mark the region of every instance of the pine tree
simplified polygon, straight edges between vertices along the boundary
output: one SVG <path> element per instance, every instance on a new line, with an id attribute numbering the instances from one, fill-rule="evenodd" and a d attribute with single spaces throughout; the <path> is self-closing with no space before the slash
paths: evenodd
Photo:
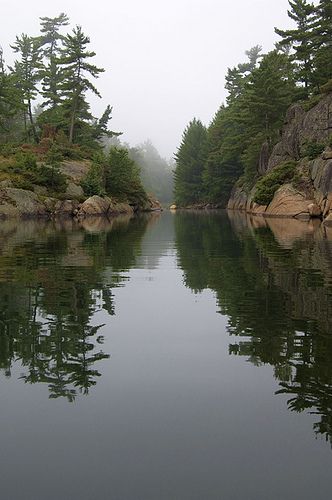
<path id="1" fill-rule="evenodd" d="M 313 40 L 314 6 L 306 0 L 289 0 L 290 10 L 288 10 L 288 15 L 296 24 L 296 29 L 290 30 L 282 30 L 275 28 L 275 32 L 283 39 L 277 44 L 282 47 L 290 47 L 293 51 L 292 59 L 297 62 L 297 70 L 296 72 L 298 81 L 303 83 L 306 89 L 312 84 L 313 54 Z"/>
<path id="2" fill-rule="evenodd" d="M 68 34 L 63 41 L 63 47 L 61 50 L 61 56 L 58 62 L 62 68 L 62 81 L 60 86 L 61 96 L 64 100 L 64 111 L 68 121 L 68 130 L 69 142 L 73 142 L 76 129 L 80 122 L 86 122 L 93 118 L 89 110 L 90 106 L 86 100 L 86 92 L 89 91 L 100 97 L 100 93 L 87 77 L 91 76 L 97 78 L 105 70 L 87 62 L 95 56 L 95 52 L 86 50 L 90 40 L 83 32 L 81 27 L 77 26 L 73 30 L 72 34 Z"/>
<path id="3" fill-rule="evenodd" d="M 240 157 L 243 147 L 244 131 L 241 125 L 234 117 L 238 112 L 238 107 L 236 101 L 229 107 L 221 106 L 210 125 L 207 132 L 208 140 L 208 154 L 203 173 L 204 189 L 204 196 L 207 201 L 226 207 L 233 185 L 242 173 L 242 166 L 240 161 Z"/>
<path id="4" fill-rule="evenodd" d="M 69 19 L 67 15 L 62 13 L 58 16 L 53 18 L 41 17 L 41 45 L 44 57 L 46 58 L 46 64 L 42 73 L 42 95 L 44 98 L 43 107 L 54 109 L 60 101 L 59 88 L 62 78 L 58 60 L 60 53 L 60 45 L 64 37 L 60 33 L 61 28 L 69 24 Z"/>
<path id="5" fill-rule="evenodd" d="M 321 0 L 315 10 L 315 19 L 313 36 L 315 52 L 314 69 L 314 82 L 318 89 L 329 80 L 332 79 L 332 0 Z"/>
<path id="6" fill-rule="evenodd" d="M 37 86 L 40 80 L 42 66 L 41 55 L 40 40 L 29 36 L 23 33 L 21 36 L 17 36 L 15 42 L 11 47 L 13 48 L 14 52 L 19 54 L 20 59 L 15 61 L 13 71 L 17 86 L 20 88 L 22 95 L 22 101 L 28 115 L 28 117 L 35 142 L 39 140 L 35 124 L 33 117 L 32 104 L 38 93 L 38 89 Z"/>
<path id="7" fill-rule="evenodd" d="M 175 180 L 175 196 L 176 202 L 180 205 L 185 205 L 201 201 L 203 194 L 203 180 L 202 175 L 208 151 L 207 134 L 206 128 L 200 120 L 194 119 L 189 123 L 182 136 L 182 141 L 175 156 L 176 164 L 174 180 Z"/>
<path id="8" fill-rule="evenodd" d="M 146 194 L 141 182 L 139 169 L 135 162 L 130 158 L 128 150 L 123 148 L 111 147 L 107 159 L 105 170 L 105 188 L 107 193 L 116 197 L 134 204 L 143 203 L 146 199 Z"/>
<path id="9" fill-rule="evenodd" d="M 287 55 L 276 51 L 272 51 L 265 56 L 262 60 L 259 67 L 254 70 L 251 76 L 247 87 L 243 104 L 246 114 L 246 119 L 251 125 L 252 133 L 264 132 L 266 141 L 272 143 L 283 122 L 284 116 L 287 109 L 293 100 L 296 90 L 293 74 L 293 67 L 291 62 Z"/>
<path id="10" fill-rule="evenodd" d="M 260 55 L 262 48 L 261 46 L 257 45 L 245 52 L 248 58 L 248 62 L 240 64 L 236 67 L 232 68 L 229 68 L 227 74 L 225 78 L 226 81 L 225 88 L 228 92 L 227 101 L 229 105 L 233 100 L 238 98 L 242 93 L 244 89 L 247 80 L 251 73 L 257 65 Z"/>
<path id="11" fill-rule="evenodd" d="M 20 91 L 15 84 L 13 75 L 7 73 L 5 69 L 5 64 L 3 56 L 3 51 L 0 46 L 0 130 L 7 131 L 10 126 L 10 121 L 22 108 Z"/>

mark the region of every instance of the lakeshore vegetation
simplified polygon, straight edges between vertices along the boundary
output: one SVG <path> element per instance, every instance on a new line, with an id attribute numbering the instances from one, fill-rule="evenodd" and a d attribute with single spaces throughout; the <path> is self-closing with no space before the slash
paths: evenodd
<path id="1" fill-rule="evenodd" d="M 266 54 L 262 54 L 262 47 L 257 45 L 246 52 L 247 60 L 235 67 L 228 69 L 225 87 L 228 93 L 226 103 L 221 105 L 209 126 L 205 127 L 201 121 L 195 118 L 190 122 L 184 131 L 181 143 L 175 156 L 176 161 L 175 176 L 175 197 L 177 205 L 182 206 L 209 203 L 222 207 L 227 205 L 233 186 L 237 183 L 241 185 L 249 192 L 258 181 L 259 187 L 256 202 L 265 204 L 271 201 L 273 194 L 283 181 L 284 173 L 288 179 L 294 168 L 288 164 L 283 166 L 266 181 L 261 180 L 257 168 L 262 147 L 269 153 L 280 138 L 280 130 L 284 120 L 286 111 L 292 103 L 299 102 L 307 109 L 317 104 L 324 94 L 332 91 L 332 0 L 320 0 L 316 6 L 306 0 L 289 0 L 288 16 L 294 21 L 294 27 L 288 30 L 274 29 L 279 38 L 274 50 Z M 311 158 L 319 155 L 326 145 L 314 142 L 307 145 L 305 153 Z"/>
<path id="2" fill-rule="evenodd" d="M 70 29 L 68 16 L 62 13 L 53 18 L 45 17 L 40 18 L 40 32 L 36 37 L 25 34 L 18 35 L 11 47 L 15 60 L 11 66 L 6 63 L 4 51 L 0 46 L 0 181 L 9 181 L 13 187 L 32 190 L 35 184 L 47 187 L 50 195 L 60 197 L 65 194 L 66 180 L 59 168 L 64 160 L 80 161 L 89 159 L 90 169 L 82 183 L 85 196 L 98 195 L 110 195 L 121 201 L 125 200 L 138 206 L 145 204 L 149 193 L 155 194 L 165 202 L 172 201 L 172 165 L 161 157 L 150 141 L 134 147 L 121 143 L 119 137 L 121 133 L 110 130 L 109 125 L 112 118 L 112 108 L 109 103 L 100 117 L 92 115 L 89 99 L 92 95 L 102 97 L 96 85 L 97 78 L 106 70 L 93 64 L 95 54 L 90 47 L 90 39 L 79 25 Z"/>

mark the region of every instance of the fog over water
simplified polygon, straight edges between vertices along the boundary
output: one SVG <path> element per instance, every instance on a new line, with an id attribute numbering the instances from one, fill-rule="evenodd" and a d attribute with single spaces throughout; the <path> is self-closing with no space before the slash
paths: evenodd
<path id="1" fill-rule="evenodd" d="M 265 51 L 272 49 L 277 38 L 273 31 L 274 25 L 283 28 L 291 25 L 287 15 L 288 0 L 238 0 L 231 2 L 220 0 L 170 0 L 166 2 L 159 0 L 123 0 L 119 2 L 102 0 L 86 3 L 79 0 L 48 2 L 37 0 L 19 3 L 7 0 L 1 0 L 2 22 L 0 44 L 3 48 L 6 61 L 11 64 L 13 56 L 9 46 L 14 40 L 16 35 L 23 32 L 33 35 L 38 33 L 40 16 L 54 17 L 63 11 L 69 15 L 72 25 L 80 24 L 92 42 L 91 47 L 98 54 L 94 61 L 106 70 L 97 83 L 103 99 L 93 98 L 93 113 L 100 114 L 109 102 L 114 107 L 112 129 L 125 132 L 122 139 L 134 145 L 150 138 L 163 156 L 170 157 L 177 148 L 184 127 L 194 115 L 207 124 L 225 98 L 224 79 L 228 67 L 234 66 L 243 60 L 245 50 L 260 43 Z"/>

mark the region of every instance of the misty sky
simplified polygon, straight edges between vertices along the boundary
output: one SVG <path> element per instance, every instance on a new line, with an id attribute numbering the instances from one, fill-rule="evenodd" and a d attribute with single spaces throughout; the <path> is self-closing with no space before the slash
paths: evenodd
<path id="1" fill-rule="evenodd" d="M 288 0 L 116 0 L 95 0 L 89 3 L 78 0 L 31 0 L 27 2 L 1 0 L 1 34 L 0 41 L 7 63 L 12 62 L 13 56 L 9 47 L 16 35 L 23 32 L 33 35 L 38 33 L 40 16 L 52 17 L 62 12 L 68 13 L 73 25 L 80 24 L 91 39 L 91 48 L 97 52 L 95 63 L 106 70 L 95 84 L 104 98 L 91 100 L 94 114 L 100 114 L 109 102 L 114 107 L 111 129 L 124 132 L 123 139 L 133 145 L 150 138 L 163 156 L 171 157 L 179 144 L 184 127 L 195 116 L 207 124 L 225 98 L 224 79 L 227 69 L 245 60 L 244 51 L 257 44 L 261 44 L 265 52 L 271 49 L 278 37 L 274 34 L 274 25 L 283 28 L 291 25 L 287 15 Z"/>

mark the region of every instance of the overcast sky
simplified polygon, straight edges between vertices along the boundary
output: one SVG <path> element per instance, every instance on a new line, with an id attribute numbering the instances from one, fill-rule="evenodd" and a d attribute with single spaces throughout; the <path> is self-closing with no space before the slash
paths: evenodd
<path id="1" fill-rule="evenodd" d="M 244 51 L 257 44 L 262 44 L 264 51 L 271 50 L 277 38 L 274 34 L 274 26 L 286 27 L 291 25 L 287 15 L 288 0 L 95 0 L 91 2 L 80 0 L 33 0 L 19 2 L 11 0 L 1 0 L 1 41 L 7 62 L 12 62 L 12 56 L 9 46 L 14 40 L 16 35 L 23 32 L 33 35 L 38 33 L 40 16 L 54 17 L 63 11 L 68 14 L 73 25 L 80 24 L 91 39 L 91 48 L 96 51 L 95 63 L 106 70 L 95 84 L 102 94 L 102 99 L 93 99 L 93 113 L 100 114 L 109 102 L 113 107 L 112 129 L 124 132 L 123 139 L 133 145 L 150 138 L 163 156 L 171 157 L 179 144 L 184 127 L 195 116 L 208 124 L 219 106 L 225 99 L 224 80 L 227 69 L 245 60 Z"/>

